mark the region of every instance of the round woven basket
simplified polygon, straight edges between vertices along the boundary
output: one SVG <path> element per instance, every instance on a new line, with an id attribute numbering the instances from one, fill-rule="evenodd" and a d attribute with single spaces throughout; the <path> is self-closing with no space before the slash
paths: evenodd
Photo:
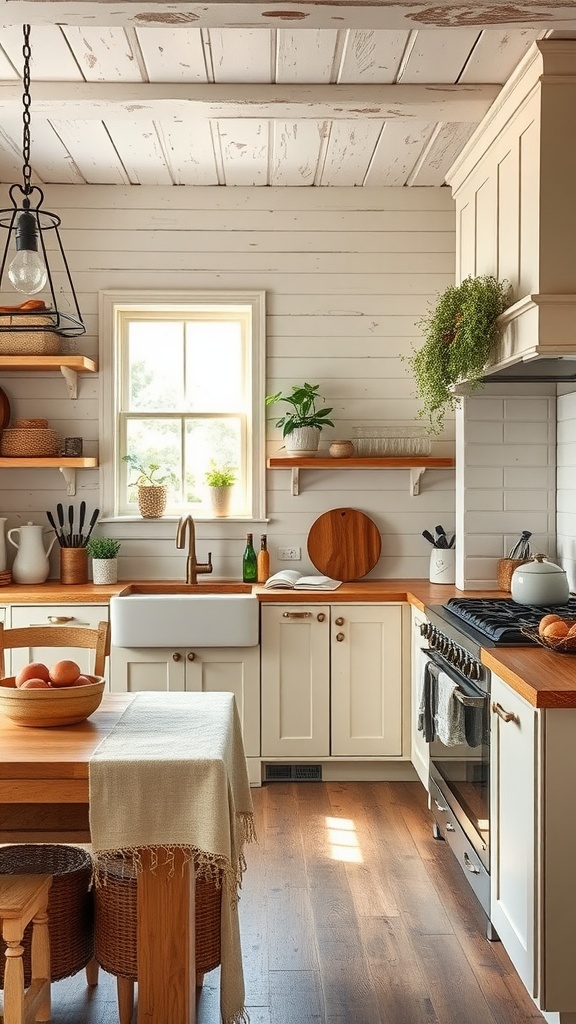
<path id="1" fill-rule="evenodd" d="M 48 326 L 53 322 L 51 317 L 39 315 L 35 316 L 13 316 L 9 314 L 1 314 L 0 319 L 0 355 L 55 355 L 60 354 L 62 340 L 59 334 L 54 331 L 45 330 L 39 331 L 28 331 L 24 330 L 10 331 L 9 326 L 25 324 L 31 326 Z"/>
<path id="2" fill-rule="evenodd" d="M 140 514 L 146 518 L 159 518 L 164 514 L 167 502 L 167 487 L 164 485 L 156 485 L 152 486 L 138 486 L 138 503 Z"/>
<path id="3" fill-rule="evenodd" d="M 58 455 L 60 451 L 61 441 L 60 436 L 54 430 L 43 428 L 9 428 L 3 430 L 0 439 L 0 456 L 25 458 L 32 457 L 52 457 Z"/>
<path id="4" fill-rule="evenodd" d="M 137 877 L 130 860 L 114 857 L 99 859 L 106 872 L 106 881 L 95 888 L 95 952 L 98 963 L 110 974 L 137 981 Z M 219 966 L 221 959 L 220 928 L 221 886 L 211 879 L 196 878 L 195 901 L 196 973 L 206 973 Z"/>
<path id="5" fill-rule="evenodd" d="M 91 858 L 85 850 L 65 845 L 35 844 L 10 845 L 0 848 L 0 874 L 52 874 L 53 879 L 48 902 L 49 931 L 51 951 L 51 975 L 53 982 L 74 974 L 85 967 L 94 956 L 93 897 L 89 888 L 92 872 Z M 31 957 L 32 923 L 25 930 L 23 942 L 25 985 L 29 985 L 31 978 Z M 5 946 L 0 937 L 0 988 L 4 987 Z"/>

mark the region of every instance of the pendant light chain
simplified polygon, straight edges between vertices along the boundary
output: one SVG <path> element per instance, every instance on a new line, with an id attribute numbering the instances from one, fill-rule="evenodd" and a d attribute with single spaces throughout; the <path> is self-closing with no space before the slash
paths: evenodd
<path id="1" fill-rule="evenodd" d="M 31 104 L 30 85 L 30 63 L 31 51 L 29 42 L 30 36 L 30 25 L 23 25 L 24 36 L 23 53 L 23 84 L 24 90 L 22 99 L 23 103 L 23 135 L 22 154 L 24 162 L 22 169 L 24 194 L 28 196 L 31 190 L 30 141 L 30 125 L 31 121 L 30 108 Z"/>

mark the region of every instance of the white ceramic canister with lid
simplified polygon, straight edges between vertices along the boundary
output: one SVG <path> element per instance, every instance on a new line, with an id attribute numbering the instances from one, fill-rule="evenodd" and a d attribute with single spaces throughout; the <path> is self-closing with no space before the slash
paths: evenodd
<path id="1" fill-rule="evenodd" d="M 518 603 L 529 605 L 555 605 L 565 604 L 569 598 L 569 586 L 566 572 L 558 565 L 548 560 L 544 554 L 536 554 L 532 560 L 516 568 L 511 576 L 511 598 Z"/>

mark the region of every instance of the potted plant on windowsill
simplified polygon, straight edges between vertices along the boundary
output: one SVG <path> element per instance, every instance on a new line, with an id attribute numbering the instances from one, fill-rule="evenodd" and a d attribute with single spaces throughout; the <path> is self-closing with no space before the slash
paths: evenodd
<path id="1" fill-rule="evenodd" d="M 315 455 L 318 449 L 321 429 L 325 426 L 335 426 L 329 418 L 332 407 L 316 410 L 316 403 L 321 399 L 318 393 L 320 385 L 312 385 L 305 383 L 301 385 L 294 385 L 290 394 L 284 396 L 281 392 L 265 397 L 266 407 L 280 401 L 287 403 L 292 408 L 276 421 L 275 426 L 282 429 L 282 434 L 286 442 L 286 450 L 289 455 L 306 457 Z"/>
<path id="2" fill-rule="evenodd" d="M 483 372 L 499 332 L 498 318 L 510 304 L 510 286 L 507 281 L 501 282 L 491 275 L 475 277 L 467 277 L 458 285 L 449 287 L 440 295 L 434 308 L 417 323 L 425 335 L 424 345 L 413 355 L 407 359 L 415 379 L 418 395 L 422 403 L 418 416 L 429 420 L 429 432 L 437 434 L 443 430 L 446 411 L 456 409 L 458 398 L 453 392 L 454 385 L 464 382 L 472 392 L 483 385 Z"/>
<path id="3" fill-rule="evenodd" d="M 210 493 L 213 514 L 217 518 L 229 516 L 231 502 L 232 488 L 236 481 L 236 470 L 229 466 L 219 466 L 212 461 L 211 467 L 205 474 Z"/>
<path id="4" fill-rule="evenodd" d="M 159 476 L 161 469 L 159 463 L 148 462 L 138 456 L 132 454 L 128 454 L 122 457 L 138 475 L 135 481 L 137 488 L 137 495 L 140 514 L 145 518 L 160 518 L 164 513 L 166 508 L 168 491 L 167 483 L 174 481 L 174 475 L 169 471 L 165 471 Z"/>
<path id="5" fill-rule="evenodd" d="M 92 576 L 94 584 L 109 584 L 116 583 L 118 578 L 117 567 L 117 555 L 121 545 L 120 541 L 107 537 L 93 537 L 87 541 L 86 549 L 92 560 Z"/>

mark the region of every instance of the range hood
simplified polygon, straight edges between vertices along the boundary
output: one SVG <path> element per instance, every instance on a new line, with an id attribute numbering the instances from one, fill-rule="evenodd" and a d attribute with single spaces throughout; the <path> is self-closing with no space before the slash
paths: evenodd
<path id="1" fill-rule="evenodd" d="M 523 297 L 499 317 L 500 335 L 490 363 L 485 367 L 484 382 L 502 383 L 527 382 L 567 382 L 576 381 L 576 295 L 552 295 L 535 294 Z"/>

